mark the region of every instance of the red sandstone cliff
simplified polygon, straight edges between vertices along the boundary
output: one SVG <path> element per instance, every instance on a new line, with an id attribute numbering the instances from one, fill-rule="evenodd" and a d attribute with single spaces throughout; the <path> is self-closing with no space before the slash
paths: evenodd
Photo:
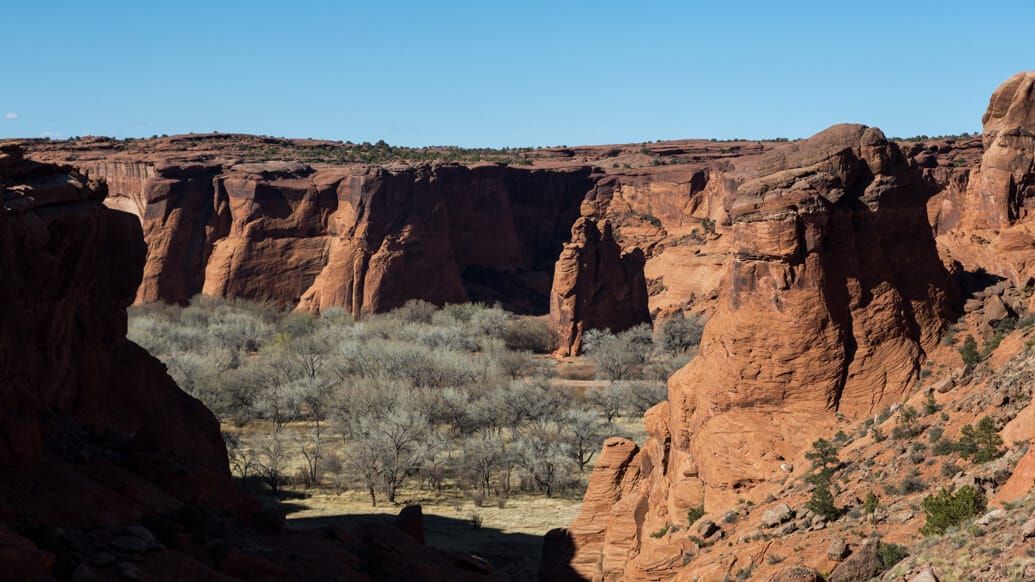
<path id="1" fill-rule="evenodd" d="M 641 451 L 621 441 L 609 442 L 591 481 L 583 511 L 570 528 L 575 550 L 572 565 L 588 578 L 658 579 L 674 576 L 693 542 L 687 539 L 655 539 L 644 534 L 679 521 L 689 508 L 701 503 L 711 512 L 734 506 L 740 487 L 782 480 L 781 463 L 799 456 L 813 440 L 833 427 L 836 414 L 858 418 L 900 400 L 915 387 L 926 349 L 933 347 L 951 309 L 953 291 L 938 256 L 925 212 L 926 190 L 921 173 L 878 129 L 844 124 L 767 154 L 758 161 L 756 176 L 739 187 L 731 207 L 732 247 L 716 312 L 705 329 L 700 356 L 669 380 L 669 400 L 649 411 L 645 419 L 650 437 Z"/>
<path id="2" fill-rule="evenodd" d="M 947 180 L 946 194 L 932 198 L 932 210 L 938 211 L 938 245 L 946 261 L 957 261 L 970 272 L 980 269 L 1008 278 L 1020 289 L 1035 281 L 1035 227 L 1031 210 L 1035 194 L 1035 167 L 1032 153 L 1035 148 L 1035 106 L 1035 71 L 1012 76 L 993 93 L 987 110 L 983 117 L 982 153 L 979 165 L 959 171 L 955 179 Z"/>

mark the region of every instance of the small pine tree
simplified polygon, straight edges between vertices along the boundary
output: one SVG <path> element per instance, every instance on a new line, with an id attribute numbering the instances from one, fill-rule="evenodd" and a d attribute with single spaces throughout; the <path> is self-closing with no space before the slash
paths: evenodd
<path id="1" fill-rule="evenodd" d="M 942 407 L 938 405 L 935 399 L 933 391 L 928 393 L 924 403 L 924 411 L 925 415 L 930 415 L 940 411 Z"/>
<path id="2" fill-rule="evenodd" d="M 929 496 L 923 500 L 922 505 L 926 515 L 925 525 L 920 528 L 920 533 L 927 536 L 944 534 L 949 528 L 959 525 L 968 519 L 983 512 L 987 503 L 982 493 L 972 486 L 963 486 L 953 494 L 943 487 L 937 495 Z"/>
<path id="3" fill-rule="evenodd" d="M 840 460 L 838 455 L 839 447 L 833 442 L 821 438 L 813 443 L 813 449 L 804 455 L 808 459 L 812 461 L 812 470 L 817 472 L 821 475 L 825 475 L 825 480 L 829 481 L 830 477 L 840 464 Z"/>
<path id="4" fill-rule="evenodd" d="M 830 480 L 828 475 L 821 471 L 812 477 L 812 481 L 815 486 L 810 499 L 807 505 L 808 509 L 819 515 L 822 515 L 831 520 L 835 519 L 840 516 L 840 511 L 834 503 L 834 497 L 830 488 Z"/>
<path id="5" fill-rule="evenodd" d="M 961 457 L 966 458 L 973 456 L 974 463 L 984 463 L 995 459 L 1003 455 L 1005 451 L 1001 448 L 1003 441 L 990 417 L 985 416 L 978 423 L 976 428 L 969 424 L 962 427 L 962 434 L 957 445 Z"/>
<path id="6" fill-rule="evenodd" d="M 871 490 L 866 496 L 863 509 L 865 514 L 871 514 L 875 512 L 878 507 L 879 499 L 876 494 Z"/>
<path id="7" fill-rule="evenodd" d="M 963 345 L 959 350 L 964 363 L 968 366 L 976 365 L 981 359 L 976 340 L 972 335 L 968 334 L 965 339 Z"/>

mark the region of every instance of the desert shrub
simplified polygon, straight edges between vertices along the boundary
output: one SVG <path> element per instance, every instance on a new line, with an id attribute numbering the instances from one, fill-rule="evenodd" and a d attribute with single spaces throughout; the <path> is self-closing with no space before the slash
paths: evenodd
<path id="1" fill-rule="evenodd" d="M 925 415 L 929 415 L 934 414 L 940 411 L 942 407 L 938 405 L 935 399 L 933 391 L 929 391 L 924 402 L 924 407 L 923 411 Z"/>
<path id="2" fill-rule="evenodd" d="M 624 408 L 630 416 L 639 416 L 655 405 L 665 400 L 668 394 L 667 386 L 664 382 L 656 381 L 627 381 L 615 383 L 622 395 Z"/>
<path id="3" fill-rule="evenodd" d="M 942 456 L 950 454 L 957 449 L 956 443 L 949 439 L 939 439 L 932 444 L 931 449 L 931 453 L 936 456 Z"/>
<path id="4" fill-rule="evenodd" d="M 961 468 L 952 461 L 946 461 L 942 466 L 940 472 L 943 477 L 953 477 L 961 471 Z"/>
<path id="5" fill-rule="evenodd" d="M 626 409 L 627 403 L 627 398 L 624 385 L 612 382 L 607 384 L 604 388 L 591 391 L 586 395 L 591 406 L 598 412 L 610 423 Z"/>
<path id="6" fill-rule="evenodd" d="M 705 515 L 705 510 L 703 504 L 697 506 L 693 506 L 688 509 L 687 515 L 688 521 L 688 525 L 692 525 Z"/>
<path id="7" fill-rule="evenodd" d="M 577 468 L 572 458 L 571 448 L 568 443 L 547 433 L 536 433 L 520 439 L 515 443 L 513 448 L 519 464 L 538 490 L 550 497 L 557 491 L 570 487 L 577 482 Z"/>
<path id="8" fill-rule="evenodd" d="M 919 414 L 916 409 L 910 406 L 902 406 L 899 410 L 898 421 L 892 432 L 892 438 L 896 439 L 913 438 L 920 434 L 921 428 L 918 423 Z"/>
<path id="9" fill-rule="evenodd" d="M 875 512 L 878 507 L 879 503 L 879 499 L 877 495 L 872 491 L 867 493 L 864 501 L 863 510 L 865 514 L 871 514 Z"/>
<path id="10" fill-rule="evenodd" d="M 912 463 L 917 464 L 922 463 L 926 458 L 926 446 L 921 442 L 915 442 L 910 446 L 909 456 Z"/>
<path id="11" fill-rule="evenodd" d="M 927 536 L 944 534 L 949 528 L 957 526 L 985 510 L 986 501 L 982 493 L 972 486 L 964 486 L 953 493 L 943 487 L 938 494 L 929 496 L 923 500 L 922 507 L 926 515 L 925 525 L 919 530 L 923 535 Z"/>
<path id="12" fill-rule="evenodd" d="M 905 495 L 922 491 L 926 489 L 926 485 L 920 477 L 918 472 L 915 468 L 910 470 L 897 487 L 897 492 L 901 495 Z"/>
<path id="13" fill-rule="evenodd" d="M 584 351 L 595 364 L 599 375 L 614 382 L 630 378 L 636 368 L 646 363 L 653 347 L 653 339 L 650 324 L 644 323 L 624 331 L 616 335 L 606 330 L 591 330 L 586 333 L 583 340 Z"/>
<path id="14" fill-rule="evenodd" d="M 908 552 L 905 546 L 892 543 L 878 542 L 877 547 L 877 553 L 881 566 L 882 571 L 890 569 L 908 556 Z"/>
<path id="15" fill-rule="evenodd" d="M 503 327 L 502 338 L 509 349 L 520 351 L 527 351 L 535 353 L 548 353 L 556 348 L 556 338 L 546 319 L 542 318 L 521 318 L 509 319 Z"/>

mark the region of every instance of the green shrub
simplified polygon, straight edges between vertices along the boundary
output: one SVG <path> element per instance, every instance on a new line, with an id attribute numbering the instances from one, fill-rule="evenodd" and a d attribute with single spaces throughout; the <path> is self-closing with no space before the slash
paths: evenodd
<path id="1" fill-rule="evenodd" d="M 705 511 L 702 503 L 701 505 L 689 508 L 687 518 L 688 516 L 688 524 L 692 525 L 705 515 Z"/>
<path id="2" fill-rule="evenodd" d="M 660 538 L 667 534 L 671 526 L 667 524 L 665 526 L 658 530 L 649 534 L 653 538 Z"/>
<path id="3" fill-rule="evenodd" d="M 831 520 L 837 519 L 841 514 L 841 512 L 834 503 L 834 497 L 830 489 L 830 483 L 829 476 L 822 471 L 812 476 L 811 480 L 815 486 L 810 499 L 807 504 L 808 509 L 819 515 L 822 515 Z"/>
<path id="4" fill-rule="evenodd" d="M 933 391 L 928 393 L 924 403 L 924 415 L 930 415 L 940 411 L 942 407 L 938 405 L 934 397 Z"/>
<path id="5" fill-rule="evenodd" d="M 892 543 L 878 542 L 877 548 L 877 552 L 881 565 L 881 570 L 887 570 L 900 562 L 908 556 L 908 551 L 904 546 Z"/>
<path id="6" fill-rule="evenodd" d="M 925 525 L 919 531 L 925 536 L 940 535 L 946 532 L 949 528 L 957 526 L 984 511 L 986 504 L 986 498 L 975 488 L 969 485 L 962 487 L 954 493 L 943 487 L 937 495 L 929 496 L 923 500 L 922 507 L 926 515 Z"/>

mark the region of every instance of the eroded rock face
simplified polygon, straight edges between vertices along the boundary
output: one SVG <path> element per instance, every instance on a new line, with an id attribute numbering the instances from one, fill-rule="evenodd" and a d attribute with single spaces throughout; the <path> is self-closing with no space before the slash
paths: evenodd
<path id="1" fill-rule="evenodd" d="M 18 147 L 0 148 L 0 189 L 3 199 L 0 215 L 0 262 L 4 275 L 0 288 L 0 365 L 4 378 L 0 390 L 0 520 L 15 524 L 24 519 L 74 525 L 132 518 L 144 510 L 166 506 L 174 500 L 232 509 L 239 501 L 230 480 L 226 453 L 215 417 L 200 403 L 178 389 L 160 362 L 126 339 L 126 312 L 141 278 L 145 249 L 138 221 L 131 215 L 107 209 L 102 203 L 106 191 L 79 174 L 24 160 Z"/>
<path id="2" fill-rule="evenodd" d="M 932 348 L 953 308 L 955 296 L 937 253 L 926 215 L 926 189 L 919 169 L 875 128 L 843 124 L 761 157 L 755 177 L 740 186 L 731 207 L 732 251 L 715 314 L 706 326 L 699 356 L 669 380 L 669 399 L 646 414 L 649 441 L 630 463 L 640 466 L 640 479 L 630 491 L 622 491 L 608 518 L 611 522 L 631 521 L 635 539 L 621 572 L 630 580 L 671 576 L 688 550 L 663 537 L 658 539 L 643 535 L 682 520 L 688 509 L 703 502 L 708 511 L 734 507 L 737 487 L 783 480 L 782 463 L 800 457 L 815 438 L 833 428 L 836 414 L 859 418 L 900 400 L 915 386 L 926 349 Z M 576 548 L 581 548 L 572 562 L 583 575 L 595 580 L 603 574 L 598 555 L 608 556 L 608 543 L 598 552 L 572 529 Z"/>
<path id="3" fill-rule="evenodd" d="M 120 194 L 109 204 L 132 211 L 140 217 L 149 246 L 148 260 L 137 300 L 183 302 L 196 293 L 295 304 L 312 311 L 341 306 L 355 315 L 392 309 L 412 298 L 438 303 L 499 300 L 514 310 L 545 313 L 551 278 L 550 268 L 579 211 L 579 204 L 591 184 L 588 167 L 542 172 L 495 166 L 469 167 L 445 164 L 400 169 L 331 167 L 318 169 L 296 162 L 233 163 L 159 161 L 81 163 L 90 175 L 107 179 Z"/>
<path id="4" fill-rule="evenodd" d="M 1018 287 L 1024 287 L 1035 278 L 1035 222 L 1031 213 L 1035 199 L 1035 72 L 1025 72 L 1011 77 L 994 92 L 984 115 L 982 144 L 984 149 L 979 166 L 967 173 L 963 184 L 949 184 L 950 197 L 938 197 L 939 208 L 953 228 L 946 229 L 944 220 L 939 221 L 938 244 L 947 261 L 957 261 L 969 271 L 983 269 L 990 273 L 1008 278 Z M 960 197 L 961 185 L 965 187 L 961 202 L 952 199 Z"/>
<path id="5" fill-rule="evenodd" d="M 611 225 L 607 220 L 599 223 L 581 217 L 572 228 L 572 242 L 566 244 L 556 264 L 551 299 L 551 326 L 557 333 L 558 354 L 563 356 L 574 355 L 580 351 L 584 332 L 594 329 L 608 329 L 617 333 L 640 323 L 649 323 L 651 319 L 648 309 L 647 288 L 644 276 L 644 255 L 639 248 L 624 253 L 614 238 Z"/>

